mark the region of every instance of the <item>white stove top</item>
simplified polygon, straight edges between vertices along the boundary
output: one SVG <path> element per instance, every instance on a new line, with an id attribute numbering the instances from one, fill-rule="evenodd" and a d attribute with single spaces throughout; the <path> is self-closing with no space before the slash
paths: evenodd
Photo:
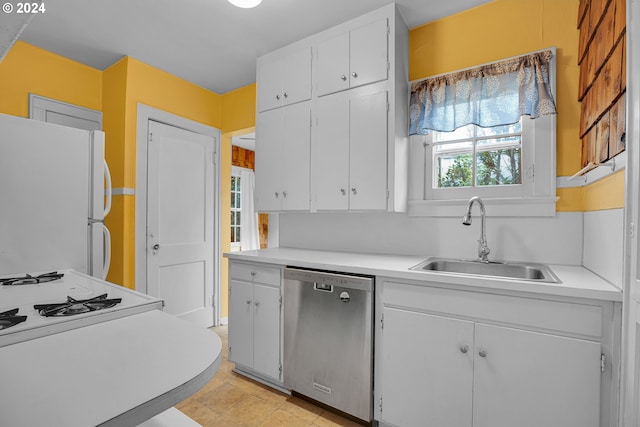
<path id="1" fill-rule="evenodd" d="M 0 329 L 0 347 L 7 345 L 88 325 L 106 321 L 154 309 L 162 309 L 164 301 L 72 270 L 60 270 L 64 275 L 61 279 L 44 283 L 6 286 L 0 286 L 0 313 L 16 308 L 20 309 L 16 315 L 27 316 L 26 321 L 5 329 Z M 42 316 L 33 308 L 34 304 L 61 303 L 66 302 L 68 296 L 78 300 L 83 300 L 95 297 L 106 293 L 108 299 L 121 298 L 121 302 L 112 307 L 69 316 L 55 317 Z"/>

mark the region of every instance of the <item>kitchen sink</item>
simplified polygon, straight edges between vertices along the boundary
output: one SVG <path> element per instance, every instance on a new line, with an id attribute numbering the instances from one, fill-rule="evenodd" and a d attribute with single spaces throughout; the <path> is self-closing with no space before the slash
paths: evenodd
<path id="1" fill-rule="evenodd" d="M 518 262 L 506 262 L 498 261 L 484 262 L 477 260 L 438 258 L 431 257 L 420 263 L 410 268 L 410 270 L 418 271 L 437 272 L 505 278 L 509 278 L 539 282 L 562 283 L 548 266 L 542 264 Z"/>

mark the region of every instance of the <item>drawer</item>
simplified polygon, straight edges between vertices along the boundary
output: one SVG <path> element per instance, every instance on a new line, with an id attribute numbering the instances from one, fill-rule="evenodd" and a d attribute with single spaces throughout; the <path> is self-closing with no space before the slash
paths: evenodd
<path id="1" fill-rule="evenodd" d="M 281 269 L 276 267 L 270 267 L 258 264 L 233 262 L 230 265 L 230 278 L 243 281 L 267 284 L 279 287 L 281 282 Z"/>
<path id="2" fill-rule="evenodd" d="M 394 307 L 447 316 L 512 325 L 583 336 L 598 338 L 603 335 L 602 324 L 602 306 L 513 296 L 492 294 L 470 291 L 453 290 L 444 288 L 385 281 L 383 285 L 383 303 L 385 307 Z"/>

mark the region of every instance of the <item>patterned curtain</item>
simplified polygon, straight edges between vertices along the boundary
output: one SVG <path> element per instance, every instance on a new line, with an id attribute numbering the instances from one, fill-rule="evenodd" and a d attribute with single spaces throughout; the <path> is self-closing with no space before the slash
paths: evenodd
<path id="1" fill-rule="evenodd" d="M 522 115 L 528 115 L 531 119 L 544 115 L 556 114 L 556 109 L 549 82 L 549 62 L 553 53 L 547 50 L 473 68 L 425 79 L 412 84 L 410 100 L 410 135 L 426 134 L 430 130 L 449 132 L 466 125 L 473 124 L 483 127 L 489 127 L 511 124 L 519 121 Z"/>

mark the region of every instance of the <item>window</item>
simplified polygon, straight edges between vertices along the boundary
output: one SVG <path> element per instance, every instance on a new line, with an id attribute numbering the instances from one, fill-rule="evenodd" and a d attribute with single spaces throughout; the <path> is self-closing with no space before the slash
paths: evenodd
<path id="1" fill-rule="evenodd" d="M 438 82 L 416 82 L 412 88 L 410 156 L 410 193 L 409 214 L 417 216 L 455 216 L 460 214 L 460 206 L 476 195 L 484 198 L 490 215 L 519 216 L 555 215 L 555 105 L 542 105 L 548 101 L 553 104 L 553 98 L 544 94 L 523 113 L 523 102 L 519 99 L 526 90 L 518 90 L 523 73 L 501 73 L 507 67 L 498 62 L 472 69 L 434 77 Z M 549 95 L 552 91 L 555 78 L 555 53 L 549 60 Z M 502 61 L 511 65 L 514 59 Z"/>
<path id="2" fill-rule="evenodd" d="M 495 186 L 508 185 L 522 185 L 522 126 L 519 122 L 512 125 L 499 126 L 488 128 L 483 128 L 473 125 L 468 125 L 451 132 L 433 132 L 432 141 L 433 148 L 432 153 L 433 164 L 432 169 L 434 173 L 432 184 L 434 188 Z"/>
<path id="3" fill-rule="evenodd" d="M 241 177 L 238 175 L 232 175 L 231 180 L 231 251 L 237 251 L 241 249 Z"/>

